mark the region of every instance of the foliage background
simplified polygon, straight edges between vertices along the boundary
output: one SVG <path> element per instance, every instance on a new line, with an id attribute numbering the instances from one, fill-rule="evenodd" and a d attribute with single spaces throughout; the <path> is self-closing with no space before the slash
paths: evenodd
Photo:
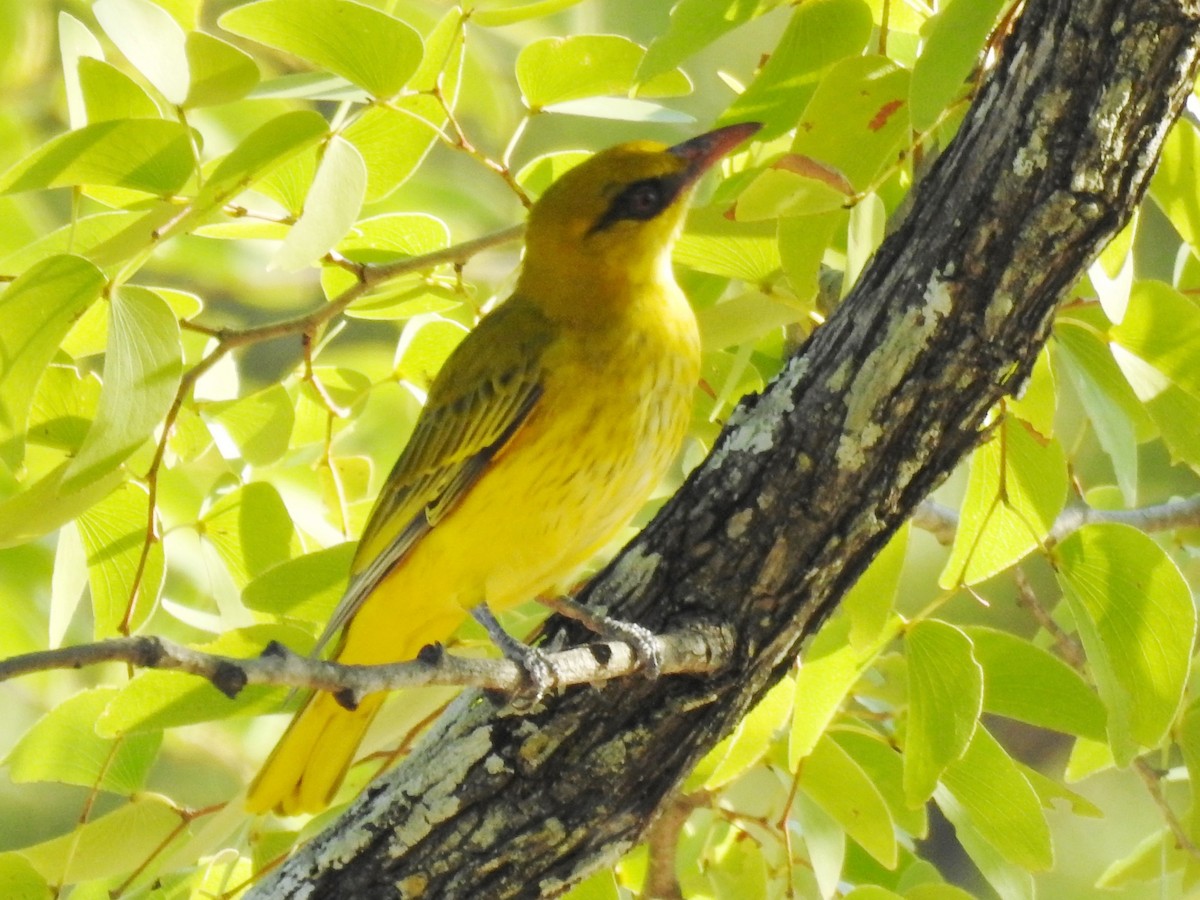
<path id="1" fill-rule="evenodd" d="M 0 472 L 0 657 L 138 630 L 248 656 L 274 637 L 302 651 L 337 598 L 353 537 L 415 418 L 427 381 L 468 326 L 513 284 L 515 244 L 403 277 L 328 318 L 329 302 L 354 281 L 325 251 L 373 264 L 413 257 L 504 228 L 576 153 L 631 138 L 681 139 L 727 119 L 763 118 L 763 140 L 725 165 L 723 184 L 705 187 L 676 258 L 704 328 L 706 369 L 691 436 L 665 494 L 705 452 L 734 399 L 760 386 L 852 283 L 922 169 L 952 135 L 1003 4 L 813 0 L 803 3 L 545 1 L 526 5 L 375 2 L 393 21 L 332 0 L 263 3 L 222 18 L 237 3 L 194 0 L 0 3 L 0 175 Z M 690 779 L 675 867 L 685 896 L 954 896 L 945 878 L 977 894 L 1091 896 L 1098 882 L 1124 896 L 1193 891 L 1198 857 L 1192 781 L 1200 750 L 1191 674 L 1197 525 L 1141 533 L 1123 525 L 1091 525 L 1069 537 L 1051 532 L 1064 505 L 1132 509 L 1196 494 L 1200 411 L 1195 123 L 1174 129 L 1150 201 L 1068 301 L 1024 399 L 997 409 L 991 438 L 936 497 L 961 513 L 952 547 L 915 527 L 898 537 L 807 652 L 805 662 Z M 34 675 L 4 686 L 6 777 L 0 777 L 0 889 L 5 896 L 179 896 L 232 893 L 293 842 L 331 821 L 248 822 L 233 798 L 272 744 L 287 691 L 251 689 L 233 703 L 183 677 L 109 669 Z M 384 763 L 449 692 L 399 697 L 367 741 L 373 760 L 355 769 L 345 800 Z M 653 862 L 644 847 L 579 891 L 589 897 L 640 889 Z M 482 653 L 480 635 L 464 630 L 463 650 Z M 540 613 L 527 609 L 510 624 L 528 630 Z"/>

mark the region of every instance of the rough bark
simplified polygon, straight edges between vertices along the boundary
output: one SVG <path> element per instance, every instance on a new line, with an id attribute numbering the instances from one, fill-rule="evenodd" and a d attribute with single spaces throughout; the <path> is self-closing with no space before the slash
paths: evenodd
<path id="1" fill-rule="evenodd" d="M 637 540 L 591 584 L 583 600 L 662 632 L 697 617 L 729 626 L 733 661 L 716 676 L 633 679 L 569 691 L 523 715 L 472 692 L 461 697 L 402 766 L 372 785 L 343 816 L 256 889 L 256 897 L 501 897 L 553 895 L 636 844 L 662 802 L 694 765 L 791 665 L 805 637 L 818 627 L 895 529 L 979 440 L 982 419 L 997 400 L 1021 386 L 1050 328 L 1055 306 L 1141 199 L 1163 140 L 1195 78 L 1200 11 L 1198 0 L 1028 0 L 954 141 L 917 189 L 910 213 L 884 244 L 852 293 L 762 395 L 743 400 L 708 460 Z"/>

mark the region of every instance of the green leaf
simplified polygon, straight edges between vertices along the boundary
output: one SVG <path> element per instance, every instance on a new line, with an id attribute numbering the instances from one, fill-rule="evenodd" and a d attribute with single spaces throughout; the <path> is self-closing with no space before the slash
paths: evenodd
<path id="1" fill-rule="evenodd" d="M 823 736 L 803 763 L 798 775 L 798 784 L 801 790 L 838 822 L 844 830 L 882 865 L 892 869 L 897 861 L 897 848 L 893 821 L 889 810 L 878 790 L 864 771 L 842 747 L 828 736 Z"/>
<path id="2" fill-rule="evenodd" d="M 1150 187 L 1150 195 L 1166 215 L 1182 239 L 1194 249 L 1200 249 L 1200 185 L 1197 181 L 1197 174 L 1200 170 L 1200 136 L 1194 123 L 1187 117 L 1182 117 L 1169 129 Z"/>
<path id="3" fill-rule="evenodd" d="M 162 544 L 156 540 L 151 545 L 145 564 L 139 569 L 143 545 L 147 538 L 149 523 L 149 500 L 146 489 L 127 481 L 78 517 L 77 524 L 87 556 L 92 602 L 95 639 L 117 636 L 125 624 L 129 632 L 135 631 L 156 606 L 164 574 Z"/>
<path id="4" fill-rule="evenodd" d="M 676 243 L 673 256 L 675 262 L 696 270 L 730 278 L 737 278 L 752 284 L 763 284 L 781 269 L 775 223 L 751 223 L 732 221 L 725 216 L 724 212 L 713 206 L 693 211 L 688 217 L 685 230 Z"/>
<path id="5" fill-rule="evenodd" d="M 285 270 L 296 270 L 312 263 L 329 251 L 350 229 L 360 212 L 367 185 L 367 170 L 360 154 L 350 142 L 335 136 L 327 143 L 314 179 L 304 202 L 304 210 L 272 261 L 272 266 Z"/>
<path id="6" fill-rule="evenodd" d="M 222 204 L 267 174 L 277 166 L 301 151 L 314 145 L 328 133 L 328 125 L 320 115 L 310 110 L 298 110 L 283 114 L 265 123 L 245 138 L 221 160 L 203 184 L 195 202 L 196 209 L 201 212 Z"/>
<path id="7" fill-rule="evenodd" d="M 50 900 L 54 896 L 46 881 L 29 862 L 17 852 L 0 853 L 0 895 L 10 900 Z"/>
<path id="8" fill-rule="evenodd" d="M 55 530 L 78 516 L 101 500 L 123 482 L 126 476 L 121 471 L 113 471 L 73 492 L 63 490 L 62 482 L 68 463 L 63 463 L 30 486 L 0 503 L 0 547 L 10 547 L 31 542 Z"/>
<path id="9" fill-rule="evenodd" d="M 846 856 L 847 842 L 844 829 L 821 807 L 802 792 L 797 792 L 794 797 L 790 827 L 797 827 L 802 834 L 818 892 L 821 897 L 827 898 L 835 896 L 842 874 Z"/>
<path id="10" fill-rule="evenodd" d="M 555 181 L 568 171 L 592 155 L 584 151 L 562 151 L 537 156 L 524 165 L 515 176 L 517 181 L 531 197 L 536 199 Z"/>
<path id="11" fill-rule="evenodd" d="M 1019 418 L 1045 440 L 1054 437 L 1054 427 L 1057 393 L 1054 374 L 1048 349 L 1043 347 L 1036 358 L 1034 366 L 1029 378 L 1023 387 L 1020 397 L 1007 400 L 1007 412 Z"/>
<path id="12" fill-rule="evenodd" d="M 576 5 L 581 0 L 539 0 L 515 5 L 509 0 L 481 0 L 475 4 L 471 17 L 472 24 L 484 27 L 501 27 L 519 22 L 551 15 Z"/>
<path id="13" fill-rule="evenodd" d="M 983 711 L 1015 719 L 1045 728 L 1101 740 L 1105 738 L 1105 709 L 1098 696 L 1074 669 L 1050 653 L 1015 635 L 981 626 L 974 626 L 965 629 L 974 646 L 974 654 L 984 672 Z"/>
<path id="14" fill-rule="evenodd" d="M 0 194 L 74 185 L 106 185 L 165 195 L 176 193 L 192 174 L 194 163 L 189 128 L 179 123 L 156 118 L 112 120 L 90 124 L 52 139 L 0 176 Z"/>
<path id="15" fill-rule="evenodd" d="M 616 35 L 575 35 L 570 37 L 544 38 L 526 45 L 519 54 L 516 63 L 516 77 L 526 104 L 534 111 L 563 102 L 601 96 L 633 96 L 646 97 L 677 96 L 690 93 L 691 82 L 680 70 L 671 70 L 639 84 L 635 83 L 635 74 L 645 54 L 643 47 L 626 38 Z"/>
<path id="16" fill-rule="evenodd" d="M 276 384 L 263 390 L 235 400 L 205 403 L 201 408 L 201 414 L 208 424 L 223 456 L 227 459 L 242 459 L 251 465 L 264 466 L 276 461 L 287 451 L 294 422 L 294 406 L 291 397 L 281 385 Z"/>
<path id="17" fill-rule="evenodd" d="M 111 120 L 153 118 L 161 115 L 157 105 L 145 90 L 126 74 L 105 61 L 85 57 L 79 60 L 78 77 L 86 110 L 86 120 L 93 123 Z"/>
<path id="18" fill-rule="evenodd" d="M 819 296 L 821 285 L 820 277 L 825 250 L 834 243 L 834 235 L 846 226 L 848 215 L 845 210 L 837 209 L 823 214 L 801 218 L 792 217 L 779 219 L 777 223 L 779 251 L 782 265 L 796 297 L 808 304 L 813 304 Z M 746 212 L 739 197 L 737 212 L 739 218 Z M 773 203 L 773 198 L 763 197 L 767 204 Z"/>
<path id="19" fill-rule="evenodd" d="M 982 581 L 1011 566 L 1040 545 L 1049 533 L 1065 500 L 1068 486 L 1065 453 L 1056 439 L 1046 442 L 1033 434 L 1027 425 L 1014 417 L 1006 417 L 988 441 L 976 449 L 971 459 L 969 479 L 961 510 L 961 517 L 950 557 L 939 578 L 939 585 L 946 589 Z"/>
<path id="20" fill-rule="evenodd" d="M 922 51 L 913 68 L 910 92 L 912 126 L 915 131 L 926 131 L 935 123 L 942 112 L 964 89 L 964 83 L 974 67 L 999 12 L 1005 0 L 956 0 L 944 6 L 923 27 L 924 42 Z"/>
<path id="21" fill-rule="evenodd" d="M 792 711 L 795 688 L 791 678 L 785 677 L 770 689 L 758 704 L 739 722 L 734 731 L 717 744 L 697 765 L 688 779 L 689 790 L 697 787 L 712 790 L 730 783 L 757 763 L 767 752 L 777 731 L 783 726 Z"/>
<path id="22" fill-rule="evenodd" d="M 376 201 L 389 195 L 413 175 L 437 139 L 438 129 L 444 121 L 444 112 L 433 97 L 426 95 L 403 96 L 387 106 L 375 106 L 367 110 L 342 133 L 360 152 L 367 172 L 366 200 Z"/>
<path id="23" fill-rule="evenodd" d="M 1053 851 L 1049 829 L 1038 796 L 1012 759 L 986 729 L 980 725 L 963 757 L 948 766 L 942 776 L 943 785 L 957 800 L 982 838 L 992 845 L 1010 862 L 1028 871 L 1046 870 L 1053 865 Z"/>
<path id="24" fill-rule="evenodd" d="M 1187 851 L 1180 847 L 1171 831 L 1164 827 L 1145 836 L 1129 853 L 1110 863 L 1097 880 L 1096 887 L 1102 890 L 1115 890 L 1140 882 L 1162 883 L 1170 874 L 1183 868 L 1188 860 Z"/>
<path id="25" fill-rule="evenodd" d="M 291 518 L 277 490 L 267 482 L 252 482 L 223 496 L 205 513 L 200 523 L 201 534 L 215 546 L 239 588 L 245 587 L 251 580 L 271 567 L 285 562 L 289 559 L 295 531 Z"/>
<path id="26" fill-rule="evenodd" d="M 928 818 L 925 805 L 910 808 L 905 797 L 903 787 L 903 758 L 889 743 L 877 736 L 860 731 L 838 730 L 830 731 L 829 737 L 851 756 L 855 762 L 866 774 L 887 805 L 892 819 L 899 828 L 915 838 L 925 837 L 928 831 Z"/>
<path id="27" fill-rule="evenodd" d="M 783 0 L 688 0 L 681 0 L 672 7 L 669 25 L 666 30 L 652 42 L 636 74 L 639 80 L 644 81 L 671 70 L 684 60 L 725 34 L 781 4 Z"/>
<path id="28" fill-rule="evenodd" d="M 353 541 L 306 554 L 267 569 L 247 585 L 242 596 L 243 603 L 249 609 L 281 616 L 287 616 L 318 624 L 328 620 L 345 590 L 351 565 L 357 545 Z"/>
<path id="29" fill-rule="evenodd" d="M 249 716 L 276 711 L 289 693 L 289 688 L 266 685 L 248 685 L 233 700 L 219 692 L 211 683 L 199 677 L 175 672 L 146 670 L 136 674 L 110 703 L 95 725 L 101 735 L 113 736 L 133 734 L 237 716 Z M 274 639 L 300 654 L 308 653 L 314 643 L 312 635 L 292 627 L 273 625 L 257 625 L 228 631 L 214 641 L 195 646 L 205 652 L 241 658 L 256 657 Z"/>
<path id="30" fill-rule="evenodd" d="M 1181 704 L 1189 670 L 1192 644 L 1196 628 L 1196 614 L 1186 582 L 1171 559 L 1149 536 L 1129 526 L 1113 524 L 1086 525 L 1062 542 L 1055 551 L 1059 581 L 1072 612 L 1093 673 L 1108 713 L 1108 739 L 1117 763 L 1125 766 L 1138 751 L 1138 746 L 1155 747 L 1163 738 Z"/>
<path id="31" fill-rule="evenodd" d="M 1153 428 L 1149 417 L 1117 365 L 1107 345 L 1089 329 L 1061 318 L 1055 325 L 1056 348 L 1064 369 L 1079 397 L 1101 447 L 1110 459 L 1117 482 L 1127 503 L 1136 504 L 1139 466 L 1138 451 L 1138 430 Z"/>
<path id="32" fill-rule="evenodd" d="M 1138 398 L 1145 406 L 1174 457 L 1200 469 L 1200 442 L 1196 441 L 1194 425 L 1200 418 L 1200 305 L 1162 282 L 1140 281 L 1134 285 L 1125 318 L 1110 330 L 1113 354 Z"/>
<path id="33" fill-rule="evenodd" d="M 906 635 L 909 707 L 904 748 L 904 790 L 910 806 L 923 803 L 933 792 L 939 778 L 947 767 L 965 753 L 977 728 L 983 697 L 983 671 L 973 655 L 970 639 L 958 628 L 937 620 L 922 620 L 913 625 Z"/>
<path id="34" fill-rule="evenodd" d="M 81 84 L 80 65 L 85 59 L 103 60 L 104 52 L 99 42 L 83 23 L 66 12 L 58 12 L 59 47 L 68 109 L 68 118 L 71 128 L 81 127 L 88 121 Z"/>
<path id="35" fill-rule="evenodd" d="M 872 32 L 872 13 L 863 0 L 810 0 L 795 7 L 786 29 L 755 79 L 718 119 L 719 125 L 748 121 L 762 122 L 764 126 L 755 139 L 761 141 L 773 140 L 796 125 L 824 73 L 838 60 L 861 54 Z"/>
<path id="36" fill-rule="evenodd" d="M 186 53 L 191 76 L 187 95 L 183 105 L 188 108 L 219 105 L 241 99 L 255 87 L 259 80 L 259 71 L 253 59 L 241 50 L 218 38 L 200 31 L 190 31 L 186 38 Z"/>
<path id="37" fill-rule="evenodd" d="M 945 787 L 938 787 L 936 794 L 936 800 L 939 808 L 954 827 L 956 836 L 964 849 L 1002 900 L 1028 900 L 1035 895 L 1033 875 L 1023 867 L 1013 864 L 991 843 L 985 838 L 974 822 L 970 811 Z"/>
<path id="38" fill-rule="evenodd" d="M 0 457 L 14 467 L 23 457 L 23 438 L 34 390 L 69 328 L 98 297 L 105 283 L 104 275 L 90 262 L 78 256 L 52 256 L 33 265 L 10 284 L 0 297 L 0 445 Z"/>
<path id="39" fill-rule="evenodd" d="M 52 781 L 126 794 L 139 790 L 156 756 L 162 737 L 161 732 L 151 732 L 126 739 L 102 737 L 96 732 L 96 721 L 119 689 L 111 687 L 101 687 L 83 691 L 60 703 L 38 720 L 19 740 L 6 759 L 14 783 Z"/>
<path id="40" fill-rule="evenodd" d="M 850 691 L 894 634 L 899 620 L 893 619 L 891 628 L 879 634 L 876 643 L 860 649 L 849 641 L 850 619 L 845 615 L 836 615 L 825 623 L 802 654 L 800 667 L 796 677 L 796 694 L 789 743 L 789 768 L 794 771 L 814 748 Z"/>
<path id="41" fill-rule="evenodd" d="M 64 490 L 73 490 L 113 469 L 150 438 L 174 401 L 182 373 L 182 352 L 179 326 L 174 314 L 163 299 L 152 290 L 125 284 L 113 296 L 110 304 L 109 339 L 102 380 L 103 386 L 95 419 L 79 452 L 65 473 Z"/>
<path id="42" fill-rule="evenodd" d="M 91 9 L 109 38 L 123 54 L 170 103 L 181 106 L 187 97 L 189 84 L 188 58 L 186 52 L 184 31 L 168 12 L 149 0 L 97 0 Z"/>
<path id="43" fill-rule="evenodd" d="M 96 818 L 62 836 L 22 849 L 21 853 L 45 879 L 57 884 L 68 884 L 114 876 L 126 876 L 175 842 L 186 836 L 185 821 L 178 810 L 164 798 L 156 794 L 142 793 L 130 802 L 105 815 Z"/>
<path id="44" fill-rule="evenodd" d="M 428 385 L 456 346 L 466 337 L 467 329 L 458 322 L 433 314 L 411 318 L 403 330 L 395 352 L 395 371 L 401 377 L 420 385 Z"/>
<path id="45" fill-rule="evenodd" d="M 841 605 L 850 621 L 849 642 L 861 654 L 879 646 L 879 642 L 890 622 L 894 621 L 893 608 L 908 548 L 909 527 L 907 523 L 895 533 L 846 595 Z"/>
<path id="46" fill-rule="evenodd" d="M 543 111 L 549 113 L 633 122 L 644 122 L 692 124 L 696 121 L 691 115 L 650 102 L 638 99 L 611 97 L 594 97 L 575 100 L 569 100 L 543 107 Z"/>
<path id="47" fill-rule="evenodd" d="M 350 0 L 259 0 L 230 10 L 219 18 L 220 26 L 233 33 L 292 54 L 357 84 L 377 98 L 386 99 L 398 93 L 417 69 L 423 54 L 422 39 L 410 26 L 386 13 Z"/>
<path id="48" fill-rule="evenodd" d="M 707 351 L 720 350 L 756 341 L 772 330 L 794 323 L 804 318 L 804 310 L 785 300 L 757 291 L 747 291 L 699 311 L 697 317 L 702 339 L 702 346 Z"/>
<path id="49" fill-rule="evenodd" d="M 811 158 L 842 174 L 857 191 L 866 191 L 884 167 L 894 161 L 897 150 L 908 134 L 909 122 L 907 98 L 909 73 L 884 57 L 864 56 L 845 59 L 833 65 L 817 87 L 798 125 L 792 148 L 794 154 Z"/>
<path id="50" fill-rule="evenodd" d="M 95 416 L 101 390 L 99 379 L 94 373 L 82 374 L 72 366 L 50 365 L 38 385 L 29 415 L 28 442 L 68 451 L 73 457 L 79 450 Z"/>

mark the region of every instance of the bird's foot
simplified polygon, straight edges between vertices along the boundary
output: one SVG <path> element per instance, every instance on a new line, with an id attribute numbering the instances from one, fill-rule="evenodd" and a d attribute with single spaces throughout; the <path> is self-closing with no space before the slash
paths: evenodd
<path id="1" fill-rule="evenodd" d="M 526 677 L 526 689 L 517 693 L 511 699 L 515 706 L 530 707 L 535 705 L 554 688 L 557 682 L 557 674 L 552 663 L 544 652 L 517 639 L 504 630 L 486 603 L 481 603 L 470 610 L 472 617 L 484 627 L 493 642 L 506 658 L 521 668 Z"/>
<path id="2" fill-rule="evenodd" d="M 562 596 L 557 598 L 543 599 L 543 603 L 563 615 L 579 622 L 592 632 L 608 640 L 622 642 L 630 647 L 638 661 L 642 672 L 647 678 L 656 679 L 660 673 L 662 662 L 654 632 L 639 624 L 606 616 L 588 608 L 568 597 Z"/>

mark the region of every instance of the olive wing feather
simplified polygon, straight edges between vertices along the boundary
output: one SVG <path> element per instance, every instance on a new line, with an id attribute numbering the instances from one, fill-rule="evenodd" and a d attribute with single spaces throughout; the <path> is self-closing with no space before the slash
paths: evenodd
<path id="1" fill-rule="evenodd" d="M 410 440 L 391 471 L 367 522 L 352 566 L 350 583 L 317 645 L 317 652 L 347 623 L 384 578 L 407 555 L 425 533 L 442 521 L 485 472 L 491 459 L 521 427 L 541 396 L 543 352 L 556 332 L 549 322 L 528 304 L 515 296 L 489 315 L 455 349 L 436 378 Z"/>

